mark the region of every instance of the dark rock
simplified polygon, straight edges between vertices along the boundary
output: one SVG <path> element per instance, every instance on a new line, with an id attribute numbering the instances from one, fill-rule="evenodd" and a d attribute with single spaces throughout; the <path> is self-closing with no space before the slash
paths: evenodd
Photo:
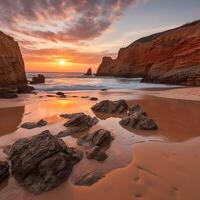
<path id="1" fill-rule="evenodd" d="M 77 144 L 82 146 L 89 147 L 91 148 L 86 152 L 87 159 L 94 159 L 98 161 L 103 161 L 108 157 L 106 153 L 105 154 L 106 149 L 105 147 L 109 146 L 112 140 L 114 139 L 110 132 L 111 131 L 101 129 L 100 130 L 93 132 L 95 133 L 86 134 L 81 137 L 77 140 Z"/>
<path id="2" fill-rule="evenodd" d="M 65 98 L 67 96 L 62 92 L 57 92 L 56 95 L 62 98 Z"/>
<path id="3" fill-rule="evenodd" d="M 66 129 L 68 130 L 62 131 L 56 136 L 60 137 L 64 137 L 77 132 L 81 132 L 86 130 L 93 126 L 93 125 L 97 124 L 98 120 L 96 117 L 90 117 L 90 116 L 83 113 L 73 113 L 75 114 L 68 115 L 69 120 L 63 125 L 68 128 Z M 67 114 L 65 114 L 65 119 L 67 116 Z"/>
<path id="4" fill-rule="evenodd" d="M 15 90 L 11 89 L 0 89 L 0 98 L 5 99 L 11 99 L 19 97 L 18 96 Z"/>
<path id="5" fill-rule="evenodd" d="M 93 108 L 90 108 L 94 111 L 108 113 L 112 114 L 113 113 L 122 113 L 128 109 L 128 106 L 125 100 L 112 101 L 108 100 L 103 100 L 105 101 L 102 101 L 98 103 L 91 107 Z"/>
<path id="6" fill-rule="evenodd" d="M 105 89 L 101 89 L 101 91 L 107 91 L 109 89 L 103 88 Z"/>
<path id="7" fill-rule="evenodd" d="M 55 137 L 56 136 L 51 135 L 49 131 L 45 131 L 40 134 L 29 138 L 21 139 L 15 142 L 11 149 L 9 156 L 12 164 L 12 173 L 16 180 L 29 191 L 35 193 L 39 193 L 51 190 L 59 185 L 68 178 L 72 170 L 74 164 L 78 162 L 82 157 L 79 152 L 74 149 L 68 148 L 62 140 Z"/>
<path id="8" fill-rule="evenodd" d="M 83 115 L 85 113 L 81 112 L 79 113 L 66 114 L 62 114 L 59 116 L 67 119 L 70 119 L 80 115 Z"/>
<path id="9" fill-rule="evenodd" d="M 84 186 L 90 186 L 97 182 L 102 178 L 103 178 L 102 172 L 101 174 L 99 171 L 92 171 L 94 172 L 90 172 L 83 175 L 75 182 L 75 185 Z"/>
<path id="10" fill-rule="evenodd" d="M 109 143 L 113 140 L 113 136 L 112 136 L 110 131 L 102 129 L 99 129 L 99 130 L 89 134 L 86 134 L 81 137 L 77 140 L 77 144 L 81 146 L 99 146 L 106 143 L 108 144 Z"/>
<path id="11" fill-rule="evenodd" d="M 86 73 L 87 74 L 83 74 L 86 75 L 91 76 L 92 74 L 92 70 L 93 69 L 89 68 Z"/>
<path id="12" fill-rule="evenodd" d="M 139 112 L 135 113 L 124 118 L 119 122 L 121 125 L 126 127 L 139 129 L 146 130 L 156 130 L 158 127 L 155 121 L 151 119 L 149 119 L 147 115 L 143 113 Z"/>
<path id="13" fill-rule="evenodd" d="M 45 83 L 45 76 L 41 74 L 37 74 L 39 75 L 37 77 L 33 77 L 32 80 L 31 82 L 30 80 L 30 84 L 36 84 Z"/>
<path id="14" fill-rule="evenodd" d="M 128 109 L 127 113 L 128 115 L 132 115 L 132 114 L 140 112 L 144 114 L 145 114 L 145 113 L 139 104 L 135 104 L 137 105 L 130 106 Z"/>
<path id="15" fill-rule="evenodd" d="M 98 99 L 97 97 L 91 97 L 90 100 L 95 101 L 99 100 Z"/>
<path id="16" fill-rule="evenodd" d="M 9 176 L 9 166 L 7 161 L 0 161 L 0 183 L 7 179 Z"/>
<path id="17" fill-rule="evenodd" d="M 21 128 L 30 129 L 32 129 L 45 126 L 49 123 L 48 122 L 42 119 L 43 120 L 41 120 L 37 122 L 26 122 L 21 125 Z"/>
<path id="18" fill-rule="evenodd" d="M 81 98 L 89 98 L 89 96 L 81 96 Z"/>
<path id="19" fill-rule="evenodd" d="M 32 92 L 34 89 L 34 87 L 27 85 L 22 85 L 17 87 L 17 92 L 20 93 L 32 93 Z"/>
<path id="20" fill-rule="evenodd" d="M 86 151 L 86 155 L 87 159 L 94 159 L 98 161 L 103 161 L 108 158 L 108 157 L 104 149 L 102 149 L 98 146 L 94 146 L 96 147 L 92 147 L 90 150 Z"/>

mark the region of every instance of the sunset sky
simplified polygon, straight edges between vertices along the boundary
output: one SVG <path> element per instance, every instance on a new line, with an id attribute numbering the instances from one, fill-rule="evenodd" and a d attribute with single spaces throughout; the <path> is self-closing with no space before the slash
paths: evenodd
<path id="1" fill-rule="evenodd" d="M 103 56 L 111 56 L 115 57 L 119 48 L 127 45 L 140 37 L 175 27 L 195 20 L 200 19 L 200 0 L 0 0 L 0 19 L 1 31 L 13 36 L 19 42 L 25 62 L 26 67 L 26 71 L 31 71 L 44 72 L 48 71 L 61 72 L 84 72 L 88 67 L 92 67 L 94 72 L 100 63 Z"/>

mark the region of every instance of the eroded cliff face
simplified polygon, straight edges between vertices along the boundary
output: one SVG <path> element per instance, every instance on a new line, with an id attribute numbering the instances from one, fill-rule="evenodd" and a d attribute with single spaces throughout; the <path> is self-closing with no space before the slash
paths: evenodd
<path id="1" fill-rule="evenodd" d="M 167 31 L 142 38 L 136 41 L 127 47 L 120 49 L 117 59 L 113 59 L 109 57 L 104 57 L 97 71 L 97 76 L 108 76 L 139 77 L 143 77 L 145 82 L 165 83 L 172 84 L 195 85 L 200 85 L 200 20 L 189 24 L 184 25 L 180 27 Z"/>
<path id="2" fill-rule="evenodd" d="M 24 66 L 23 58 L 22 57 L 18 43 L 11 37 L 7 35 L 6 35 L 2 32 L 0 32 L 0 87 L 6 87 L 12 85 L 17 85 L 26 84 L 27 82 Z"/>

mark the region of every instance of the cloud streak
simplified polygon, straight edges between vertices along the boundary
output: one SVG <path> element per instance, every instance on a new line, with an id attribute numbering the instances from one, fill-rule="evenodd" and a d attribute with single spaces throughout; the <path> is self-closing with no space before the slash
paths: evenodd
<path id="1" fill-rule="evenodd" d="M 48 40 L 55 41 L 76 42 L 82 40 L 88 40 L 93 39 L 99 36 L 105 32 L 112 24 L 122 16 L 126 8 L 137 0 L 36 0 L 15 0 L 17 1 L 9 0 L 0 0 L 0 24 L 5 27 L 16 32 L 31 35 L 29 36 L 44 38 Z"/>

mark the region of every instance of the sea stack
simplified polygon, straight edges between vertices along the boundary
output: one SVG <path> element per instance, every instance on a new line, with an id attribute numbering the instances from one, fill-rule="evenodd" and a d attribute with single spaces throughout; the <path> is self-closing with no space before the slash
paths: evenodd
<path id="1" fill-rule="evenodd" d="M 85 74 L 85 75 L 90 76 L 92 75 L 92 69 L 90 67 Z"/>
<path id="2" fill-rule="evenodd" d="M 18 43 L 11 37 L 7 35 L 2 32 L 0 32 L 0 87 L 16 86 L 21 85 L 25 85 L 27 84 L 27 80 L 25 72 L 24 62 L 22 56 Z"/>
<path id="3" fill-rule="evenodd" d="M 195 86 L 200 86 L 200 20 L 194 22 L 186 24 L 180 27 L 159 33 L 154 34 L 140 39 L 134 42 L 125 48 L 120 49 L 118 55 L 116 59 L 112 59 L 111 57 L 104 57 L 97 71 L 97 76 L 108 76 L 131 77 L 142 77 L 145 82 L 161 83 L 186 85 Z"/>

